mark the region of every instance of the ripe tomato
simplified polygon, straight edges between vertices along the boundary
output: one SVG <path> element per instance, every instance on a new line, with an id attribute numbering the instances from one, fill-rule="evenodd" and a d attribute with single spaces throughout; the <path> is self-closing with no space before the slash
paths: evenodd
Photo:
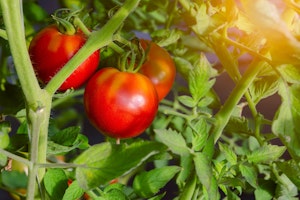
<path id="1" fill-rule="evenodd" d="M 158 110 L 158 99 L 156 91 L 150 80 L 145 76 L 139 73 L 121 72 L 114 68 L 108 67 L 110 68 L 104 68 L 93 75 L 86 85 L 84 96 L 84 104 L 87 115 L 93 125 L 102 133 L 108 136 L 116 138 L 127 138 L 134 137 L 142 133 L 152 122 Z"/>
<path id="2" fill-rule="evenodd" d="M 48 83 L 53 76 L 64 66 L 79 49 L 83 46 L 86 41 L 86 37 L 83 33 L 79 31 L 73 35 L 69 35 L 61 33 L 55 25 L 51 25 L 41 30 L 33 39 L 30 44 L 29 48 L 29 52 L 33 66 L 38 78 L 44 83 Z M 97 69 L 100 57 L 99 51 L 96 51 L 77 68 L 65 81 L 58 90 L 63 91 L 72 88 L 76 89 L 82 85 L 95 71 Z"/>
<path id="3" fill-rule="evenodd" d="M 155 43 L 147 40 L 140 40 L 141 45 L 144 50 L 148 50 L 146 49 L 149 48 L 146 60 L 142 66 L 140 70 L 140 72 L 148 77 L 152 82 L 154 84 L 158 94 L 159 100 L 162 100 L 168 94 L 171 89 L 175 79 L 176 74 L 176 70 L 174 62 L 169 53 L 163 48 L 159 46 Z"/>

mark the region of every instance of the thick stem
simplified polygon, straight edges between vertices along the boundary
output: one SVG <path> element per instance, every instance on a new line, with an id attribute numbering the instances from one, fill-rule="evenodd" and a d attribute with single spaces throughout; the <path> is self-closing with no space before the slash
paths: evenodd
<path id="1" fill-rule="evenodd" d="M 27 116 L 30 140 L 30 149 L 29 182 L 27 190 L 28 194 L 27 199 L 34 199 L 34 195 L 36 194 L 36 180 L 38 180 L 37 186 L 40 185 L 46 169 L 39 169 L 37 164 L 46 162 L 47 139 L 48 131 L 48 121 L 50 116 L 50 112 L 52 96 L 48 93 L 40 88 L 33 69 L 28 52 L 26 44 L 23 20 L 22 3 L 20 0 L 1 0 L 0 3 L 9 44 L 12 56 L 13 57 L 16 70 L 26 100 L 27 110 Z"/>
<path id="2" fill-rule="evenodd" d="M 76 68 L 94 52 L 109 44 L 113 41 L 113 35 L 118 29 L 131 12 L 136 8 L 140 0 L 127 0 L 123 5 L 107 23 L 99 30 L 91 33 L 89 38 L 85 44 L 72 58 L 51 80 L 47 85 L 45 89 L 51 94 L 54 94 L 55 92 L 62 84 L 76 69 Z"/>
<path id="3" fill-rule="evenodd" d="M 259 71 L 260 71 L 264 64 L 264 62 L 256 60 L 254 60 L 248 67 L 248 68 L 242 77 L 238 82 L 236 86 L 223 106 L 220 110 L 215 116 L 216 122 L 215 120 L 215 125 L 211 131 L 212 135 L 213 138 L 214 136 L 214 142 L 216 143 L 218 139 L 219 139 L 221 135 L 223 130 L 227 124 L 233 111 L 235 107 L 239 102 L 243 96 L 247 91 L 248 88 L 255 78 Z"/>

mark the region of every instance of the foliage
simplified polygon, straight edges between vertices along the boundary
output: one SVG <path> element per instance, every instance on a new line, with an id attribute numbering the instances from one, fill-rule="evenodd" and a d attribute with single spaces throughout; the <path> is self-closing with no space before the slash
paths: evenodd
<path id="1" fill-rule="evenodd" d="M 0 188 L 20 197 L 30 199 L 60 199 L 67 200 L 83 198 L 100 199 L 213 199 L 241 199 L 245 195 L 250 194 L 257 199 L 298 199 L 300 186 L 300 143 L 299 130 L 300 110 L 299 29 L 300 5 L 294 1 L 240 0 L 167 0 L 155 1 L 147 0 L 107 1 L 61 0 L 58 9 L 64 7 L 77 16 L 71 22 L 87 33 L 88 40 L 71 60 L 45 85 L 40 84 L 34 73 L 27 50 L 31 40 L 38 30 L 55 22 L 44 6 L 33 0 L 1 0 L 0 39 Z M 115 66 L 120 69 L 131 59 L 142 60 L 144 52 L 137 52 L 135 46 L 136 37 L 150 39 L 169 52 L 176 66 L 177 76 L 171 92 L 161 101 L 154 121 L 140 137 L 118 140 L 98 134 L 86 120 L 82 111 L 84 87 L 75 90 L 71 89 L 63 93 L 56 91 L 78 65 L 97 50 L 101 49 L 101 58 L 98 69 Z M 275 98 L 279 101 L 271 113 L 260 105 L 265 102 L 272 104 Z M 21 171 L 15 170 L 16 165 L 11 161 L 17 161 L 22 164 Z M 234 84 L 233 88 L 226 82 Z M 228 76 L 229 80 L 223 81 Z"/>

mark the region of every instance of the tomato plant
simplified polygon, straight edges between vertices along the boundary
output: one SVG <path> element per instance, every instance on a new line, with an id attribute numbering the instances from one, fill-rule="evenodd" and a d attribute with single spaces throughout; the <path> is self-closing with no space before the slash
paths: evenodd
<path id="1" fill-rule="evenodd" d="M 87 84 L 84 95 L 84 103 L 86 112 L 93 125 L 102 133 L 115 138 L 127 138 L 134 137 L 141 134 L 145 129 L 149 127 L 153 120 L 157 112 L 158 106 L 158 99 L 156 91 L 153 85 L 149 79 L 143 75 L 137 73 L 121 72 L 114 68 L 103 68 L 92 77 Z"/>
<path id="2" fill-rule="evenodd" d="M 48 83 L 55 74 L 65 65 L 84 44 L 88 37 L 84 35 L 82 31 L 78 31 L 73 34 L 61 33 L 57 25 L 50 25 L 50 26 L 43 28 L 32 40 L 29 47 L 29 52 L 33 66 L 38 77 L 44 84 Z M 98 66 L 100 57 L 100 51 L 96 51 L 86 59 L 64 82 L 58 90 L 64 91 L 71 88 L 75 89 L 81 86 L 96 70 Z"/>
<path id="3" fill-rule="evenodd" d="M 173 85 L 175 78 L 176 74 L 176 70 L 175 65 L 173 60 L 167 51 L 161 47 L 156 44 L 156 43 L 141 39 L 140 41 L 142 48 L 146 51 L 147 55 L 145 61 L 141 67 L 140 72 L 145 75 L 151 80 L 155 87 L 158 94 L 159 100 L 162 100 L 170 91 Z"/>
<path id="4" fill-rule="evenodd" d="M 156 1 L 144 0 L 109 1 L 61 0 L 45 1 L 22 0 L 0 0 L 0 195 L 4 200 L 4 191 L 30 200 L 39 199 L 72 200 L 88 195 L 90 199 L 128 199 L 132 200 L 151 199 L 249 199 L 298 199 L 300 194 L 300 158 L 299 121 L 300 117 L 299 22 L 299 2 L 291 0 L 260 1 L 244 0 L 209 1 L 167 0 Z M 21 163 L 28 169 L 28 174 L 11 171 L 11 160 Z M 135 38 L 151 38 L 151 42 L 143 39 L 138 46 Z M 64 28 L 69 22 L 75 30 L 70 32 Z M 59 26 L 50 25 L 54 19 L 58 20 Z M 37 27 L 47 27 L 39 33 Z M 86 87 L 79 87 L 86 81 Z M 99 62 L 99 49 L 102 57 Z M 99 63 L 99 71 L 95 71 Z"/>

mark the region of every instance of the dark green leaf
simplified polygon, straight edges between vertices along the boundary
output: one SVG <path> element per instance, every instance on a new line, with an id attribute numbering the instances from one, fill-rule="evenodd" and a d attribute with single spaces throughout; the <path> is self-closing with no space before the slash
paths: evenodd
<path id="1" fill-rule="evenodd" d="M 62 130 L 63 131 L 58 132 L 50 138 L 51 140 L 52 141 L 63 146 L 69 146 L 73 145 L 81 131 L 80 127 L 76 126 L 72 126 L 74 127 L 69 127 Z"/>
<path id="2" fill-rule="evenodd" d="M 184 79 L 188 81 L 189 74 L 190 70 L 193 70 L 193 66 L 189 61 L 184 59 L 185 58 L 179 57 L 175 57 L 173 58 L 176 66 L 176 68 L 180 74 L 184 77 Z"/>
<path id="3" fill-rule="evenodd" d="M 135 177 L 133 184 L 133 187 L 136 193 L 140 196 L 144 198 L 148 198 L 154 195 L 159 192 L 159 190 L 165 186 L 175 175 L 181 169 L 177 166 L 164 166 L 166 167 L 156 168 L 147 172 L 143 172 Z"/>
<path id="4" fill-rule="evenodd" d="M 5 84 L 5 90 L 0 89 L 0 113 L 7 114 L 14 114 L 18 112 L 20 110 L 25 107 L 24 102 L 24 97 L 21 87 L 9 84 Z"/>
<path id="5" fill-rule="evenodd" d="M 155 131 L 158 141 L 163 143 L 164 144 L 174 153 L 178 155 L 185 156 L 189 154 L 190 154 L 190 150 L 187 146 L 186 142 L 183 136 L 179 133 L 173 130 L 169 129 L 168 130 L 162 129 L 157 129 Z"/>
<path id="6" fill-rule="evenodd" d="M 272 145 L 269 144 L 261 147 L 255 150 L 249 154 L 247 155 L 247 159 L 249 162 L 258 163 L 268 163 L 274 161 L 275 161 L 281 157 L 286 150 L 286 147 L 282 146 Z"/>
<path id="7" fill-rule="evenodd" d="M 84 191 L 81 187 L 80 189 L 78 182 L 76 180 L 72 182 L 67 189 L 66 188 L 65 194 L 64 194 L 62 199 L 65 200 L 69 200 L 80 199 L 81 195 L 82 197 L 84 193 Z"/>
<path id="8" fill-rule="evenodd" d="M 27 175 L 23 172 L 22 173 L 18 171 L 5 171 L 5 170 L 1 172 L 2 185 L 3 184 L 8 187 L 14 190 L 15 189 L 26 188 L 27 186 L 27 179 L 28 179 Z"/>
<path id="9" fill-rule="evenodd" d="M 194 161 L 196 173 L 200 181 L 203 185 L 206 191 L 207 199 L 219 199 L 219 195 L 217 182 L 216 179 L 213 174 L 212 169 L 211 163 L 206 155 L 202 153 L 199 152 L 195 153 L 193 160 L 195 160 Z"/>
<path id="10" fill-rule="evenodd" d="M 44 183 L 46 190 L 51 198 L 52 199 L 54 199 L 59 200 L 63 198 L 65 191 L 68 187 L 68 179 L 65 173 L 62 169 L 48 169 L 44 177 Z"/>
<path id="11" fill-rule="evenodd" d="M 268 180 L 264 180 L 260 179 L 258 184 L 258 188 L 254 191 L 255 199 L 260 200 L 269 200 L 273 199 L 275 191 L 276 184 L 272 181 Z"/>
<path id="12" fill-rule="evenodd" d="M 117 145 L 106 142 L 107 143 L 101 143 L 93 146 L 88 149 L 75 159 L 74 163 L 85 166 L 76 168 L 76 176 L 80 186 L 86 190 L 106 183 L 115 178 L 128 173 L 140 165 L 149 158 L 154 155 L 159 153 L 163 148 L 161 144 L 154 142 L 140 141 L 127 145 L 125 144 Z"/>

